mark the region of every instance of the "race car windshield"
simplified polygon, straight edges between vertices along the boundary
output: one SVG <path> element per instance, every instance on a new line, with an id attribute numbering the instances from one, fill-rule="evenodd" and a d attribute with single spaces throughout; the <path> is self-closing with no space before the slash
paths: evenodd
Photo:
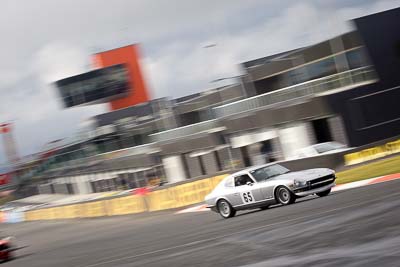
<path id="1" fill-rule="evenodd" d="M 290 170 L 280 165 L 276 164 L 273 165 L 262 167 L 251 172 L 252 176 L 256 179 L 257 182 L 260 182 L 276 176 L 284 174 L 290 172 Z"/>

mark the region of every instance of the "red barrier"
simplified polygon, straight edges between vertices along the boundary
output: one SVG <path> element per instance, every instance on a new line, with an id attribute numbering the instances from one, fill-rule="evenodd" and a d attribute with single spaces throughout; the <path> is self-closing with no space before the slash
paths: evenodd
<path id="1" fill-rule="evenodd" d="M 148 188 L 144 187 L 142 188 L 138 188 L 133 191 L 133 194 L 136 195 L 146 195 L 150 192 Z"/>
<path id="2" fill-rule="evenodd" d="M 10 181 L 10 174 L 0 174 L 0 185 L 4 185 L 9 183 Z"/>

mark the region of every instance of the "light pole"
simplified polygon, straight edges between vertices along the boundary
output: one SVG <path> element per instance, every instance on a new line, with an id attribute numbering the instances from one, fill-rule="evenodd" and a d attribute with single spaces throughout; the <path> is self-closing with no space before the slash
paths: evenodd
<path id="1" fill-rule="evenodd" d="M 211 81 L 209 82 L 211 83 L 215 83 L 226 80 L 235 79 L 239 78 L 243 96 L 243 98 L 247 98 L 247 94 L 245 86 L 243 82 L 242 78 L 246 76 L 247 75 L 237 75 L 235 76 L 218 78 Z M 232 170 L 236 169 L 235 168 L 234 160 L 232 151 L 232 147 L 227 137 L 223 134 L 222 135 L 222 136 L 224 140 L 227 145 L 229 161 L 230 162 L 229 167 Z M 212 49 L 216 50 L 217 44 L 215 43 L 211 43 L 202 47 L 205 49 Z M 220 91 L 218 89 L 218 92 L 220 95 L 223 104 L 225 101 L 221 95 Z M 216 58 L 218 55 L 217 53 Z"/>
<path id="2" fill-rule="evenodd" d="M 222 81 L 231 79 L 235 79 L 239 78 L 242 90 L 243 96 L 245 99 L 247 96 L 247 92 L 242 78 L 248 75 L 235 75 L 237 76 L 224 77 L 212 80 L 211 83 L 214 83 Z M 215 51 L 216 51 L 218 43 L 210 43 L 203 46 L 201 47 L 204 49 L 212 49 Z M 218 53 L 216 53 L 215 58 L 217 58 L 218 57 Z M 222 101 L 224 102 L 223 98 Z M 216 73 L 217 75 L 219 74 L 217 73 Z"/>
<path id="3" fill-rule="evenodd" d="M 247 96 L 246 88 L 245 87 L 242 78 L 246 76 L 247 75 L 236 75 L 238 76 L 225 77 L 217 79 L 211 81 L 209 82 L 214 83 L 226 80 L 235 79 L 239 79 L 240 81 L 243 97 L 244 98 L 248 97 Z M 224 134 L 223 136 L 225 143 L 229 146 L 227 147 L 228 151 L 228 154 L 230 162 L 230 167 L 232 170 L 236 168 L 235 167 L 233 160 L 232 147 L 228 139 Z M 223 101 L 224 103 L 224 100 Z"/>

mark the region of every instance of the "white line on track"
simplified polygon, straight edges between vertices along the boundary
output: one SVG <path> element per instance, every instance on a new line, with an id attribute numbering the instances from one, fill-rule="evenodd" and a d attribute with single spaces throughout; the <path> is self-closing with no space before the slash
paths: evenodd
<path id="1" fill-rule="evenodd" d="M 188 247 L 199 244 L 214 241 L 220 239 L 226 238 L 232 236 L 249 232 L 287 223 L 293 222 L 298 220 L 310 218 L 314 216 L 322 215 L 342 210 L 362 205 L 372 202 L 373 203 L 379 201 L 376 199 L 370 200 L 362 202 L 358 202 L 354 204 L 346 206 L 312 214 L 306 216 L 298 217 L 284 221 L 280 221 L 275 223 L 264 225 L 256 227 L 250 228 L 232 233 L 211 238 L 205 239 L 200 240 L 161 249 L 134 255 L 125 256 L 121 255 L 122 257 L 115 259 L 110 260 L 106 260 L 96 263 L 87 265 L 83 265 L 79 267 L 92 267 L 104 265 L 108 265 L 115 262 L 127 260 L 155 254 L 176 249 Z M 379 199 L 380 200 L 393 197 L 393 196 L 400 195 L 400 193 L 396 193 L 389 195 L 387 195 Z"/>

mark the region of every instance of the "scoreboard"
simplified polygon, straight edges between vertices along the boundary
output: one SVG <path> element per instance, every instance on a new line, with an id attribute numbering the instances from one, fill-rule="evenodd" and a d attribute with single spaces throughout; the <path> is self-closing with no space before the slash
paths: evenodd
<path id="1" fill-rule="evenodd" d="M 125 64 L 118 64 L 115 65 L 95 70 L 60 80 L 55 82 L 57 88 L 62 99 L 62 102 L 66 108 L 75 106 L 107 102 L 116 99 L 124 97 L 131 91 L 133 90 L 128 78 L 128 73 Z"/>

